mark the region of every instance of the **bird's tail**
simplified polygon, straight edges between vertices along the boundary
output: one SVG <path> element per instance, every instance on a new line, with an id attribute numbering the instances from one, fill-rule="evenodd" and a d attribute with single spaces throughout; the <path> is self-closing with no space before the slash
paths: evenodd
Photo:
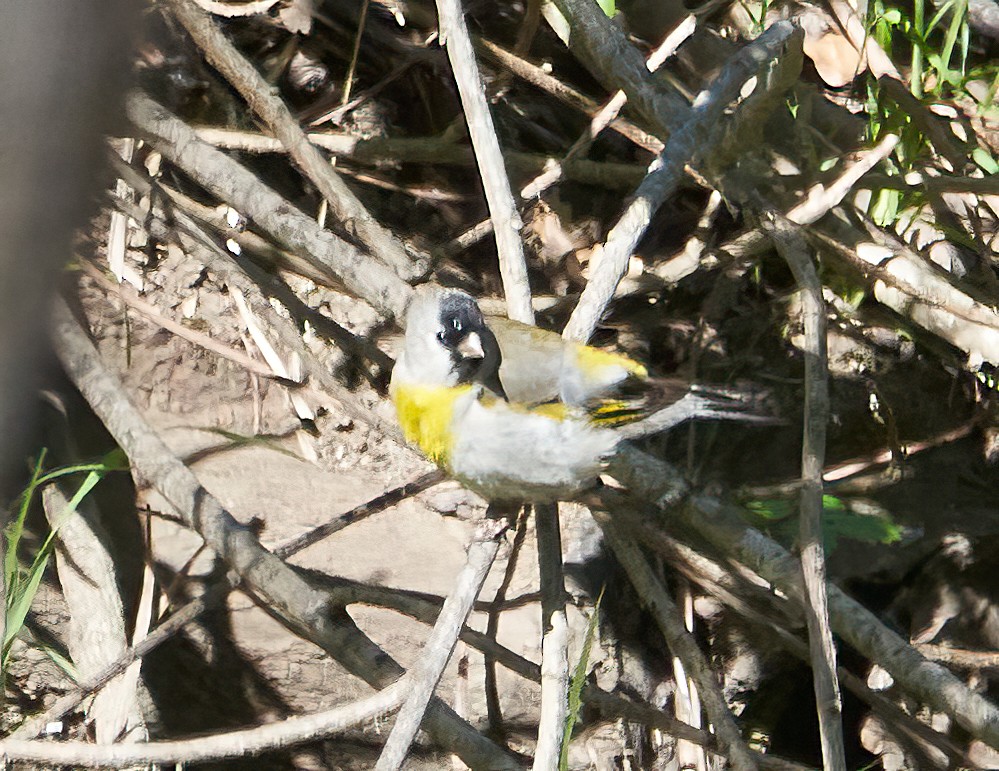
<path id="1" fill-rule="evenodd" d="M 782 422 L 775 414 L 766 391 L 750 387 L 733 387 L 694 385 L 679 399 L 650 413 L 641 419 L 623 426 L 617 429 L 619 436 L 629 440 L 639 438 L 668 430 L 689 420 L 698 419 L 730 420 L 758 424 L 778 424 Z"/>

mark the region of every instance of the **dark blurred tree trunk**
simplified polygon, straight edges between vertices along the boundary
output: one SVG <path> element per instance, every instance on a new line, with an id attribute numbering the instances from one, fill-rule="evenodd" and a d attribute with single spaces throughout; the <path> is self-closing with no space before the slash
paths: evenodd
<path id="1" fill-rule="evenodd" d="M 25 450 L 23 444 L 38 408 L 33 395 L 40 369 L 48 359 L 46 318 L 48 293 L 55 281 L 56 271 L 69 260 L 72 233 L 93 210 L 102 179 L 102 135 L 114 129 L 127 73 L 134 5 L 123 0 L 7 0 L 0 15 L 0 438 L 0 493 L 9 498 L 13 474 Z"/>
<path id="2" fill-rule="evenodd" d="M 138 5 L 123 0 L 5 0 L 0 15 L 0 497 L 6 504 L 17 487 L 27 442 L 39 408 L 34 392 L 49 358 L 47 318 L 48 298 L 60 267 L 68 262 L 73 231 L 92 213 L 102 181 L 102 135 L 113 131 L 127 75 L 133 25 Z"/>

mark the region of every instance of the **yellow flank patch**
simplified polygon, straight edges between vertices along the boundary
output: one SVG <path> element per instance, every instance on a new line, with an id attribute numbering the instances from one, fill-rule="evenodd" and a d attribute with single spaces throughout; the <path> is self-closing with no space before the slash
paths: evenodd
<path id="1" fill-rule="evenodd" d="M 625 369 L 636 377 L 645 378 L 648 374 L 646 367 L 638 362 L 624 355 L 608 352 L 591 346 L 577 345 L 576 350 L 577 362 L 584 374 L 599 376 L 600 370 L 610 367 L 621 367 Z"/>
<path id="2" fill-rule="evenodd" d="M 454 387 L 405 385 L 394 387 L 392 395 L 400 425 L 407 440 L 416 444 L 431 461 L 442 466 L 447 465 L 452 444 L 451 425 L 455 401 L 470 391 L 471 385 Z"/>
<path id="3" fill-rule="evenodd" d="M 537 415 L 558 421 L 562 421 L 575 414 L 569 406 L 560 402 L 549 402 L 538 404 L 528 404 L 512 402 L 504 402 L 495 396 L 485 393 L 478 400 L 487 408 L 491 407 L 498 403 L 502 403 L 511 410 L 518 413 Z"/>
<path id="4" fill-rule="evenodd" d="M 571 412 L 569 407 L 563 403 L 559 402 L 551 402 L 532 406 L 527 411 L 532 414 L 539 415 L 550 418 L 557 421 L 561 421 L 565 420 L 570 416 Z"/>

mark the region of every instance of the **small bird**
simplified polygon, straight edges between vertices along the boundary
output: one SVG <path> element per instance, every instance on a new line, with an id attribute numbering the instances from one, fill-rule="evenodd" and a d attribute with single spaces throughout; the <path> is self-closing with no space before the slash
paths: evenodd
<path id="1" fill-rule="evenodd" d="M 389 389 L 404 435 L 432 461 L 475 492 L 492 501 L 541 503 L 568 499 L 594 485 L 619 442 L 660 431 L 692 418 L 762 419 L 744 406 L 739 392 L 649 378 L 646 367 L 628 357 L 563 339 L 558 334 L 505 319 L 491 319 L 488 324 L 475 300 L 465 292 L 428 285 L 417 290 L 407 310 L 404 346 L 393 370 Z"/>

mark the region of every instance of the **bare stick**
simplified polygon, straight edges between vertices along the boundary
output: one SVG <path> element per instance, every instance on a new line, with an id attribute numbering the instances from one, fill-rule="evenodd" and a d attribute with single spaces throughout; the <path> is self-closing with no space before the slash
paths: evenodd
<path id="1" fill-rule="evenodd" d="M 389 318 L 401 318 L 413 290 L 388 267 L 364 254 L 351 244 L 322 229 L 301 211 L 291 206 L 276 192 L 262 183 L 255 175 L 220 151 L 199 140 L 191 128 L 140 92 L 132 92 L 125 103 L 129 120 L 166 158 L 180 167 L 199 184 L 250 218 L 291 250 L 309 253 L 332 272 L 348 290 L 369 303 Z"/>
<path id="2" fill-rule="evenodd" d="M 537 66 L 487 40 L 479 39 L 476 44 L 481 53 L 512 72 L 526 82 L 548 93 L 568 105 L 594 118 L 600 111 L 602 106 L 597 102 L 563 83 Z M 618 118 L 610 121 L 610 128 L 651 153 L 659 153 L 664 145 L 659 139 L 628 121 Z"/>
<path id="3" fill-rule="evenodd" d="M 715 755 L 723 755 L 715 736 L 705 730 L 695 728 L 666 714 L 661 710 L 633 699 L 605 691 L 592 683 L 586 683 L 583 692 L 583 702 L 596 708 L 606 717 L 622 717 L 630 721 L 660 729 L 674 737 L 698 744 Z M 403 590 L 365 584 L 340 578 L 320 579 L 320 586 L 328 587 L 339 602 L 358 603 L 392 609 L 424 623 L 433 623 L 443 603 L 443 599 Z M 487 634 L 465 627 L 459 639 L 500 663 L 510 671 L 532 682 L 540 683 L 542 675 L 540 666 L 496 643 Z M 756 759 L 761 768 L 803 768 L 778 758 L 760 755 Z M 476 610 L 488 612 L 494 603 L 476 603 Z M 615 516 L 624 509 L 615 505 Z"/>
<path id="4" fill-rule="evenodd" d="M 527 533 L 526 518 L 526 507 L 522 507 L 514 526 L 515 532 L 503 576 L 490 604 L 485 632 L 485 636 L 494 644 L 497 640 L 501 615 L 510 586 L 515 574 L 520 553 Z M 484 683 L 486 711 L 490 735 L 502 742 L 504 732 L 503 719 L 499 695 L 499 688 L 497 680 L 497 659 L 484 651 Z"/>
<path id="5" fill-rule="evenodd" d="M 135 661 L 142 658 L 209 609 L 221 602 L 232 588 L 238 585 L 238 581 L 224 581 L 209 587 L 205 593 L 172 612 L 170 616 L 146 636 L 99 672 L 77 684 L 75 688 L 57 699 L 43 714 L 28 719 L 17 728 L 11 738 L 26 740 L 33 738 L 50 722 L 57 720 L 126 669 Z M 432 471 L 378 496 L 299 536 L 294 537 L 273 548 L 274 553 L 284 560 L 325 537 L 367 517 L 391 507 L 404 498 L 414 495 L 442 478 L 441 471 Z"/>
<path id="6" fill-rule="evenodd" d="M 828 391 L 826 313 L 821 284 L 802 235 L 787 219 L 773 213 L 764 214 L 762 225 L 791 270 L 801 292 L 804 326 L 805 403 L 800 503 L 799 544 L 804 584 L 808 600 L 805 607 L 824 767 L 828 771 L 845 771 L 846 767 L 842 728 L 842 707 L 836 672 L 836 652 L 829 623 L 825 560 L 822 531 L 823 493 L 823 472 L 829 405 Z"/>
<path id="7" fill-rule="evenodd" d="M 616 525 L 627 528 L 632 537 L 667 560 L 671 566 L 736 612 L 748 623 L 776 637 L 780 645 L 805 662 L 810 660 L 808 646 L 787 629 L 788 624 L 798 625 L 796 607 L 788 607 L 792 603 L 780 600 L 771 592 L 754 582 L 763 580 L 755 575 L 748 581 L 737 573 L 706 557 L 701 553 L 666 534 L 651 522 L 645 511 L 615 505 L 614 520 Z M 954 742 L 905 712 L 886 696 L 871 690 L 862 679 L 851 674 L 844 666 L 839 666 L 837 672 L 842 685 L 871 706 L 883 720 L 945 753 L 955 765 L 960 765 L 964 756 Z M 748 573 L 743 566 L 736 566 L 742 573 Z"/>
<path id="8" fill-rule="evenodd" d="M 152 324 L 157 325 L 188 341 L 235 363 L 252 373 L 272 380 L 276 376 L 270 368 L 245 354 L 215 340 L 208 335 L 187 327 L 162 315 L 155 306 L 135 296 L 123 286 L 115 284 L 109 280 L 94 266 L 87 260 L 80 258 L 78 263 L 82 270 L 96 283 L 112 295 L 116 295 L 123 303 L 137 311 L 148 319 Z"/>
<path id="9" fill-rule="evenodd" d="M 651 77 L 641 54 L 627 38 L 623 29 L 612 22 L 592 0 L 555 0 L 555 4 L 569 22 L 572 32 L 569 42 L 569 49 L 611 94 L 621 89 L 626 93 L 629 105 L 652 127 L 658 136 L 665 137 L 686 120 L 690 108 L 683 96 L 659 78 Z"/>
<path id="10" fill-rule="evenodd" d="M 568 709 L 569 675 L 568 648 L 568 622 L 566 612 L 561 538 L 557 504 L 534 506 L 540 577 L 542 622 L 541 711 L 538 730 L 538 738 L 533 767 L 537 771 L 556 768 L 558 765 Z"/>
<path id="11" fill-rule="evenodd" d="M 289 539 L 271 549 L 278 556 L 285 559 L 324 539 L 354 523 L 393 506 L 405 499 L 411 497 L 444 481 L 446 477 L 442 471 L 434 469 L 403 485 L 394 488 L 346 512 L 327 522 Z"/>
<path id="12" fill-rule="evenodd" d="M 266 324 L 269 333 L 277 336 L 286 350 L 296 352 L 305 363 L 310 379 L 321 386 L 323 392 L 337 400 L 345 414 L 374 428 L 384 435 L 403 442 L 397 425 L 384 419 L 361 405 L 352 392 L 338 381 L 329 367 L 320 362 L 304 344 L 294 322 L 279 315 L 258 283 L 259 279 L 247 275 L 246 271 L 253 269 L 246 263 L 236 264 L 231 254 L 223 250 L 205 233 L 204 229 L 183 211 L 175 210 L 173 214 L 174 224 L 169 226 L 156 216 L 146 218 L 146 226 L 155 237 L 170 241 L 179 240 L 182 248 L 222 277 L 225 282 L 240 289 L 252 306 L 259 321 Z M 313 320 L 317 330 L 344 348 L 374 360 L 378 354 L 365 341 L 353 338 L 346 330 L 340 330 L 345 334 L 335 334 L 334 325 L 327 327 L 325 317 L 320 316 Z M 275 292 L 274 287 L 270 287 L 270 296 L 275 296 L 294 314 L 298 297 L 289 292 Z M 124 204 L 116 199 L 119 206 Z"/>
<path id="13" fill-rule="evenodd" d="M 583 153 L 592 145 L 602 131 L 617 118 L 627 101 L 627 95 L 619 89 L 600 109 L 593 117 L 588 127 L 577 139 L 566 153 L 561 162 L 554 164 L 529 182 L 521 191 L 521 198 L 529 199 L 539 195 L 561 179 L 564 175 L 565 163 Z M 687 15 L 666 37 L 659 47 L 650 54 L 646 61 L 650 72 L 655 72 L 694 31 L 696 24 L 693 15 Z"/>
<path id="14" fill-rule="evenodd" d="M 441 37 L 444 42 L 462 104 L 493 225 L 509 318 L 529 324 L 533 323 L 534 315 L 531 303 L 526 264 L 520 233 L 522 222 L 516 208 L 500 149 L 459 0 L 437 0 Z"/>
<path id="15" fill-rule="evenodd" d="M 604 512 L 595 511 L 594 515 L 601 527 L 615 555 L 625 569 L 644 604 L 653 615 L 672 653 L 680 658 L 686 670 L 697 686 L 707 714 L 734 769 L 750 771 L 757 768 L 756 759 L 742 738 L 740 731 L 724 699 L 715 676 L 695 641 L 684 627 L 681 613 L 651 569 L 637 545 L 614 524 L 613 517 Z"/>
<path id="16" fill-rule="evenodd" d="M 710 135 L 716 135 L 725 109 L 737 97 L 748 80 L 756 77 L 761 62 L 768 61 L 772 51 L 794 34 L 792 27 L 775 25 L 731 58 L 708 92 L 699 96 L 682 127 L 670 136 L 662 153 L 649 167 L 648 174 L 603 244 L 600 258 L 563 332 L 563 338 L 584 342 L 589 339 L 611 300 L 619 282 L 625 273 L 632 255 L 656 211 L 675 190 L 684 177 L 686 166 L 699 164 L 705 152 L 711 152 L 714 144 L 703 141 Z"/>
<path id="17" fill-rule="evenodd" d="M 632 447 L 621 447 L 611 464 L 611 472 L 636 495 L 669 513 L 671 520 L 698 533 L 723 552 L 747 566 L 784 593 L 805 601 L 799 564 L 782 546 L 744 523 L 737 506 L 705 494 L 692 494 L 686 481 L 677 469 Z M 858 651 L 886 669 L 900 687 L 937 710 L 947 714 L 974 736 L 993 746 L 999 746 L 999 709 L 944 668 L 927 660 L 896 633 L 888 628 L 871 612 L 831 583 L 827 588 L 830 620 L 833 630 Z"/>
<path id="18" fill-rule="evenodd" d="M 380 260 L 394 269 L 403 279 L 413 280 L 426 272 L 426 259 L 412 259 L 393 234 L 374 219 L 308 138 L 285 104 L 250 62 L 231 43 L 212 18 L 189 0 L 169 0 L 170 9 L 205 55 L 207 61 L 227 79 L 253 109 L 271 128 L 288 150 L 294 160 L 323 195 L 342 228 L 352 228 L 360 240 Z"/>
<path id="19" fill-rule="evenodd" d="M 243 17 L 267 13 L 279 0 L 253 0 L 249 2 L 236 4 L 214 0 L 194 0 L 198 6 L 210 13 L 228 18 Z"/>
<path id="20" fill-rule="evenodd" d="M 937 268 L 904 244 L 870 225 L 867 237 L 853 232 L 856 239 L 849 244 L 839 239 L 837 235 L 813 229 L 808 235 L 833 250 L 839 259 L 859 270 L 873 287 L 873 295 L 878 301 L 919 326 L 967 353 L 971 364 L 982 361 L 999 362 L 999 312 L 965 292 L 959 281 Z"/>
<path id="21" fill-rule="evenodd" d="M 318 132 L 308 134 L 309 141 L 340 157 L 364 164 L 378 164 L 383 162 L 470 166 L 475 163 L 474 153 L 467 145 L 436 137 L 406 138 L 361 138 L 342 132 Z M 641 180 L 646 166 L 626 163 L 595 161 L 573 157 L 563 163 L 562 170 L 567 179 L 619 189 L 633 189 Z M 258 133 L 228 128 L 203 126 L 194 129 L 198 137 L 216 147 L 258 153 L 278 153 L 287 151 L 278 139 Z M 535 174 L 544 169 L 550 158 L 544 154 L 505 150 L 504 158 L 508 167 L 514 171 Z"/>
<path id="22" fill-rule="evenodd" d="M 832 209 L 840 204 L 853 187 L 857 186 L 862 177 L 890 154 L 899 141 L 899 135 L 888 134 L 875 147 L 858 153 L 853 162 L 847 165 L 840 176 L 827 186 L 818 184 L 810 188 L 802 200 L 790 209 L 784 216 L 793 223 L 804 225 L 815 223 Z M 760 229 L 755 229 L 723 244 L 718 251 L 747 258 L 765 248 L 768 242 L 767 236 Z"/>
<path id="23" fill-rule="evenodd" d="M 360 47 L 369 10 L 370 0 L 363 0 L 361 9 L 358 15 L 358 24 L 348 70 L 347 74 L 345 77 L 341 100 L 341 108 L 349 103 L 353 84 L 355 76 Z"/>
<path id="24" fill-rule="evenodd" d="M 79 741 L 53 743 L 48 741 L 0 740 L 0 754 L 6 761 L 17 760 L 62 766 L 127 768 L 138 765 L 194 763 L 227 758 L 245 758 L 269 751 L 307 742 L 351 728 L 395 708 L 403 699 L 411 684 L 408 677 L 404 677 L 376 694 L 352 703 L 311 715 L 294 717 L 258 727 L 185 740 L 154 742 L 139 744 L 110 744 L 100 745 Z"/>
<path id="25" fill-rule="evenodd" d="M 423 719 L 427 706 L 453 650 L 459 635 L 498 551 L 500 538 L 507 525 L 489 519 L 469 545 L 467 561 L 443 607 L 418 662 L 410 671 L 408 677 L 412 682 L 407 696 L 375 767 L 379 771 L 395 771 L 401 767 Z"/>

